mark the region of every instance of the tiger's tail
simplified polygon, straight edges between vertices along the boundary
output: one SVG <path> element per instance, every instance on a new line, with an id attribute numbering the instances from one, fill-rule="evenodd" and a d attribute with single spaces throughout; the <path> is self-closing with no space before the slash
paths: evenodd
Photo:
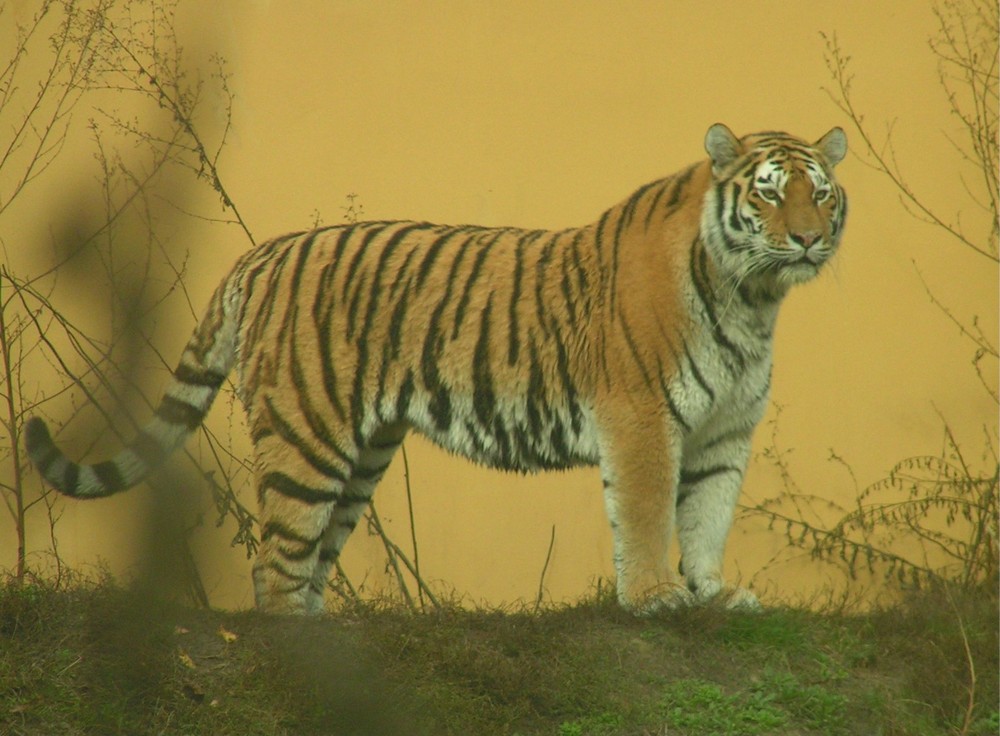
<path id="1" fill-rule="evenodd" d="M 69 459 L 55 443 L 44 421 L 36 416 L 29 419 L 24 428 L 26 450 L 31 461 L 49 484 L 65 495 L 82 498 L 105 497 L 128 489 L 142 481 L 191 435 L 202 422 L 233 365 L 236 357 L 237 312 L 227 284 L 223 283 L 216 292 L 205 316 L 190 339 L 152 418 L 129 444 L 111 459 L 93 464 L 79 464 Z"/>

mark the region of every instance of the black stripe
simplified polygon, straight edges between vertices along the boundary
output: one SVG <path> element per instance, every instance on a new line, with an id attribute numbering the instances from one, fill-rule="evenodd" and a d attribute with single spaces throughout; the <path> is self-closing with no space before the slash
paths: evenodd
<path id="1" fill-rule="evenodd" d="M 291 345 L 290 366 L 293 384 L 297 387 L 295 392 L 300 415 L 305 421 L 315 440 L 335 453 L 340 459 L 349 464 L 353 461 L 350 455 L 337 445 L 335 433 L 327 424 L 322 413 L 316 409 L 310 399 L 312 390 L 315 382 L 311 376 L 307 377 L 303 370 L 303 364 L 299 357 L 299 343 L 297 338 L 301 337 L 298 333 L 293 336 Z M 290 432 L 291 424 L 278 419 L 285 424 L 277 429 L 282 432 L 283 426 L 287 426 Z M 290 440 L 285 438 L 297 446 L 302 444 L 301 440 Z M 310 350 L 308 343 L 305 349 Z M 267 400 L 270 407 L 270 397 Z M 325 343 L 329 340 L 320 340 Z"/>
<path id="2" fill-rule="evenodd" d="M 583 261 L 580 254 L 579 247 L 585 231 L 581 230 L 576 233 L 570 245 L 570 250 L 572 257 L 572 262 L 577 272 L 578 288 L 581 302 L 583 303 L 583 309 L 587 311 L 591 302 L 588 289 L 589 281 Z"/>
<path id="3" fill-rule="evenodd" d="M 560 282 L 560 286 L 564 301 L 564 305 L 567 309 L 568 315 L 568 324 L 575 327 L 578 323 L 577 320 L 574 295 L 573 296 L 571 283 L 568 272 L 568 260 L 563 259 L 562 278 Z"/>
<path id="4" fill-rule="evenodd" d="M 63 457 L 63 453 L 52 443 L 43 448 L 38 446 L 31 451 L 32 456 L 32 460 L 44 477 L 48 475 L 52 465 L 56 463 L 59 459 Z"/>
<path id="5" fill-rule="evenodd" d="M 454 237 L 461 234 L 467 233 L 471 230 L 477 230 L 479 228 L 461 227 L 451 229 L 441 236 L 435 239 L 427 248 L 417 273 L 416 285 L 418 289 L 423 287 L 432 270 L 433 266 L 445 244 Z M 466 244 L 473 239 L 468 238 Z"/>
<path id="6" fill-rule="evenodd" d="M 200 408 L 181 400 L 175 398 L 169 395 L 164 395 L 155 411 L 156 416 L 165 422 L 172 424 L 185 426 L 189 431 L 198 427 L 204 418 L 204 411 Z"/>
<path id="7" fill-rule="evenodd" d="M 646 216 L 644 222 L 644 228 L 648 230 L 651 225 L 653 216 L 657 209 L 660 201 L 667 191 L 671 190 L 673 195 L 670 201 L 668 201 L 668 209 L 665 215 L 669 214 L 669 208 L 677 201 L 681 185 L 685 179 L 685 174 L 688 178 L 693 169 L 689 169 L 678 177 L 668 177 L 659 181 L 660 186 L 652 200 L 646 212 Z"/>
<path id="8" fill-rule="evenodd" d="M 246 334 L 245 342 L 249 345 L 255 344 L 264 332 L 274 315 L 275 305 L 283 291 L 280 287 L 280 282 L 289 258 L 293 250 L 292 242 L 286 242 L 282 251 L 277 257 L 271 256 L 266 264 L 270 266 L 267 278 L 266 287 L 259 304 L 252 316 L 252 320 Z"/>
<path id="9" fill-rule="evenodd" d="M 290 552 L 279 545 L 278 549 L 282 556 L 291 561 L 300 561 L 309 557 L 316 549 L 322 537 L 310 538 L 296 532 L 281 522 L 272 520 L 265 523 L 261 531 L 261 542 L 266 541 L 274 537 L 302 546 L 297 552 Z"/>
<path id="10" fill-rule="evenodd" d="M 634 337 L 626 319 L 619 308 L 618 313 L 618 321 L 621 327 L 622 333 L 629 348 L 632 358 L 640 370 L 646 387 L 652 389 L 653 385 L 652 378 L 645 365 L 643 359 L 639 346 Z"/>
<path id="11" fill-rule="evenodd" d="M 339 558 L 340 550 L 334 547 L 321 547 L 319 558 L 320 563 L 331 563 L 335 561 Z M 346 527 L 352 532 L 356 525 L 356 522 L 349 524 L 341 522 L 340 525 Z"/>
<path id="12" fill-rule="evenodd" d="M 392 349 L 390 343 L 383 341 L 382 346 L 382 354 L 379 363 L 375 395 L 372 405 L 379 422 L 394 421 L 400 417 L 393 415 L 386 417 L 383 408 L 383 403 L 385 396 L 390 368 L 393 362 Z"/>
<path id="13" fill-rule="evenodd" d="M 390 465 L 387 463 L 381 466 L 373 468 L 369 468 L 358 466 L 354 467 L 351 474 L 352 480 L 357 479 L 361 481 L 370 482 L 377 481 L 385 472 Z M 338 500 L 338 505 L 343 504 L 343 497 Z"/>
<path id="14" fill-rule="evenodd" d="M 488 456 L 485 440 L 486 435 L 481 427 L 476 426 L 472 421 L 465 421 L 464 426 L 467 441 L 473 446 L 473 452 L 469 453 L 469 457 L 483 457 Z"/>
<path id="15" fill-rule="evenodd" d="M 545 231 L 534 231 L 523 234 L 517 241 L 514 252 L 515 260 L 508 314 L 508 364 L 512 366 L 516 365 L 518 359 L 520 343 L 517 308 L 521 293 L 521 284 L 523 276 L 524 260 L 524 251 L 527 246 L 538 238 Z"/>
<path id="16" fill-rule="evenodd" d="M 283 440 L 294 447 L 310 466 L 323 475 L 345 484 L 348 479 L 344 469 L 339 468 L 310 449 L 305 440 L 278 411 L 269 397 L 265 397 L 264 402 L 273 428 Z M 323 442 L 337 453 L 342 459 L 346 460 L 346 454 L 334 445 L 332 436 L 328 433 L 321 436 Z"/>
<path id="17" fill-rule="evenodd" d="M 691 423 L 687 421 L 673 397 L 664 371 L 664 367 L 661 360 L 657 357 L 657 368 L 660 387 L 668 408 L 672 416 L 685 432 L 690 432 L 692 429 Z"/>
<path id="18" fill-rule="evenodd" d="M 24 437 L 26 446 L 33 463 L 37 466 L 43 476 L 47 476 L 52 464 L 60 458 L 62 454 L 53 441 L 47 426 L 44 421 L 37 417 L 33 417 L 24 425 Z"/>
<path id="19" fill-rule="evenodd" d="M 367 255 L 367 248 L 375 238 L 388 229 L 388 225 L 384 223 L 366 223 L 365 227 L 367 228 L 360 242 L 357 246 L 353 257 L 348 267 L 347 273 L 344 277 L 343 286 L 341 296 L 342 300 L 347 300 L 349 291 L 354 284 L 354 280 L 360 267 Z"/>
<path id="20" fill-rule="evenodd" d="M 667 203 L 668 208 L 675 207 L 680 201 L 684 191 L 688 185 L 698 165 L 693 165 L 677 176 L 673 183 L 671 191 L 671 195 Z"/>
<path id="21" fill-rule="evenodd" d="M 511 445 L 509 435 L 503 421 L 502 416 L 496 415 L 491 426 L 487 428 L 490 432 L 496 443 L 500 466 L 504 468 L 510 468 L 515 464 L 512 462 Z"/>
<path id="22" fill-rule="evenodd" d="M 747 427 L 738 427 L 722 434 L 702 444 L 699 449 L 705 451 L 718 447 L 736 439 L 738 439 L 749 442 L 751 434 L 755 426 L 752 421 L 747 421 Z"/>
<path id="23" fill-rule="evenodd" d="M 598 222 L 595 237 L 595 249 L 597 256 L 598 263 L 602 265 L 602 251 L 604 232 L 605 227 L 611 211 L 609 210 L 604 212 Z"/>
<path id="24" fill-rule="evenodd" d="M 425 385 L 432 396 L 429 408 L 440 429 L 448 429 L 451 421 L 451 406 L 450 391 L 441 380 L 439 369 L 440 358 L 444 347 L 445 337 L 441 330 L 441 322 L 446 309 L 452 302 L 451 296 L 461 264 L 469 250 L 468 245 L 473 240 L 470 236 L 462 245 L 454 256 L 446 279 L 444 291 L 440 296 L 430 318 L 424 338 L 421 360 L 422 373 Z M 455 231 L 449 235 L 454 235 L 461 231 Z"/>
<path id="25" fill-rule="evenodd" d="M 390 438 L 382 441 L 370 440 L 367 445 L 367 449 L 377 451 L 395 451 L 402 443 L 405 434 L 405 430 L 398 438 Z"/>
<path id="26" fill-rule="evenodd" d="M 299 255 L 293 270 L 290 289 L 293 299 L 298 295 L 302 277 L 306 269 L 306 265 L 310 262 L 310 255 L 314 244 L 320 234 L 328 231 L 332 228 L 330 228 L 312 230 L 308 235 L 299 245 Z M 296 322 L 294 318 L 297 314 L 297 309 L 293 314 L 292 320 L 287 318 L 282 327 L 279 337 L 279 344 L 288 329 L 294 326 L 289 323 Z"/>
<path id="27" fill-rule="evenodd" d="M 723 226 L 724 220 L 725 204 L 726 182 L 718 182 L 715 184 L 716 204 L 716 220 L 719 224 L 720 230 L 724 230 Z"/>
<path id="28" fill-rule="evenodd" d="M 450 391 L 446 385 L 440 381 L 435 366 L 435 376 L 436 384 L 434 390 L 428 403 L 428 410 L 438 429 L 446 432 L 450 426 L 452 419 L 452 408 Z"/>
<path id="29" fill-rule="evenodd" d="M 250 436 L 252 443 L 256 444 L 265 438 L 270 437 L 275 435 L 274 429 L 269 426 L 265 426 L 261 425 L 252 430 Z"/>
<path id="30" fill-rule="evenodd" d="M 474 350 L 472 367 L 473 375 L 473 403 L 476 416 L 482 426 L 488 429 L 492 426 L 496 411 L 496 399 L 494 391 L 492 374 L 490 368 L 490 320 L 492 309 L 492 294 L 482 311 L 479 332 Z"/>
<path id="31" fill-rule="evenodd" d="M 682 469 L 680 475 L 680 483 L 687 485 L 694 485 L 716 475 L 727 473 L 736 473 L 742 475 L 743 471 L 741 468 L 730 465 L 719 465 L 697 470 Z"/>
<path id="32" fill-rule="evenodd" d="M 556 348 L 557 370 L 563 389 L 563 394 L 570 413 L 572 430 L 578 437 L 582 429 L 582 412 L 578 403 L 578 392 L 571 375 L 568 354 L 557 325 L 553 324 L 553 342 Z"/>
<path id="33" fill-rule="evenodd" d="M 412 278 L 409 272 L 410 267 L 419 249 L 411 243 L 411 247 L 407 252 L 398 268 L 395 269 L 395 277 L 390 287 L 389 294 L 390 299 L 395 297 L 398 289 L 405 282 L 408 286 L 411 282 Z"/>
<path id="34" fill-rule="evenodd" d="M 390 320 L 388 334 L 392 357 L 397 358 L 400 353 L 401 344 L 403 332 L 403 324 L 405 319 L 410 293 L 410 288 L 411 280 L 407 279 L 405 286 L 394 306 Z"/>
<path id="35" fill-rule="evenodd" d="M 207 387 L 214 389 L 219 388 L 225 380 L 226 375 L 210 369 L 193 367 L 182 363 L 177 366 L 174 372 L 174 378 L 179 381 L 188 385 Z"/>
<path id="36" fill-rule="evenodd" d="M 128 486 L 122 476 L 117 464 L 113 461 L 105 461 L 90 466 L 104 489 L 109 492 L 114 492 L 123 490 Z"/>
<path id="37" fill-rule="evenodd" d="M 349 397 L 350 409 L 350 425 L 353 430 L 354 443 L 358 447 L 364 446 L 365 440 L 362 431 L 367 403 L 365 399 L 366 373 L 368 366 L 370 344 L 368 340 L 362 339 L 357 342 L 357 363 L 352 384 L 351 393 Z"/>
<path id="38" fill-rule="evenodd" d="M 525 397 L 528 422 L 533 437 L 542 437 L 542 411 L 549 412 L 546 402 L 544 378 L 538 358 L 537 346 L 532 342 L 529 347 L 530 358 L 529 371 L 529 378 L 526 397 Z"/>
<path id="39" fill-rule="evenodd" d="M 335 284 L 338 270 L 342 256 L 351 235 L 357 227 L 351 224 L 350 226 L 342 226 L 338 235 L 332 256 L 326 259 L 320 271 L 315 292 L 315 298 L 312 308 L 314 323 L 321 324 L 329 316 L 338 300 L 336 294 Z"/>
<path id="40" fill-rule="evenodd" d="M 286 588 L 281 592 L 290 593 L 308 586 L 311 582 L 311 576 L 305 576 L 293 573 L 285 568 L 275 561 L 272 560 L 267 563 L 266 567 L 273 570 L 286 579 L 300 582 L 301 583 L 290 588 Z"/>
<path id="41" fill-rule="evenodd" d="M 712 297 L 709 293 L 707 257 L 707 253 L 704 248 L 699 248 L 700 241 L 696 239 L 692 245 L 690 253 L 690 275 L 697 295 L 708 317 L 715 341 L 736 358 L 739 372 L 745 369 L 745 359 L 741 351 L 724 333 L 712 305 Z"/>
<path id="42" fill-rule="evenodd" d="M 319 333 L 322 337 L 319 341 L 320 364 L 323 385 L 325 393 L 338 418 L 342 421 L 346 419 L 346 410 L 340 396 L 337 374 L 334 366 L 333 349 L 333 339 L 331 326 L 333 319 L 333 298 L 331 295 L 327 309 L 320 311 L 321 301 L 317 298 L 313 308 L 313 317 Z M 323 295 L 323 289 L 319 289 L 316 294 Z"/>
<path id="43" fill-rule="evenodd" d="M 699 369 L 697 364 L 694 358 L 690 352 L 686 340 L 683 344 L 684 354 L 687 360 L 692 373 L 696 381 L 709 398 L 711 404 L 715 402 L 715 393 Z"/>
<path id="44" fill-rule="evenodd" d="M 692 427 L 684 417 L 672 396 L 668 386 L 661 376 L 661 388 L 669 410 L 674 419 L 686 433 L 692 432 Z"/>
<path id="45" fill-rule="evenodd" d="M 736 182 L 732 182 L 731 186 L 732 190 L 732 199 L 730 204 L 729 223 L 731 228 L 738 231 L 743 229 L 741 221 L 739 217 L 739 207 L 740 203 L 739 198 L 742 191 L 740 184 Z"/>
<path id="46" fill-rule="evenodd" d="M 612 267 L 611 272 L 612 276 L 611 290 L 609 303 L 612 310 L 614 310 L 617 296 L 618 275 L 621 238 L 624 231 L 625 221 L 624 214 L 619 212 L 619 219 L 615 230 L 615 234 L 611 244 L 612 250 Z"/>
<path id="47" fill-rule="evenodd" d="M 241 289 L 243 298 L 238 321 L 241 325 L 245 323 L 245 309 L 254 294 L 257 279 L 269 269 L 271 256 L 277 245 L 285 241 L 283 239 L 276 239 L 264 245 L 254 252 L 255 260 L 249 260 L 241 264 L 245 268 L 241 269 Z"/>
<path id="48" fill-rule="evenodd" d="M 396 403 L 397 417 L 402 418 L 407 416 L 408 409 L 415 389 L 414 382 L 414 377 L 411 370 L 407 370 L 406 375 L 399 389 Z"/>
<path id="49" fill-rule="evenodd" d="M 541 250 L 535 264 L 535 289 L 536 321 L 544 336 L 548 337 L 548 329 L 546 323 L 545 308 L 547 300 L 545 296 L 546 276 L 546 271 L 552 260 L 552 256 L 557 242 L 561 233 L 551 233 Z M 563 253 L 563 262 L 565 271 L 565 253 Z"/>
<path id="50" fill-rule="evenodd" d="M 564 428 L 560 422 L 557 420 L 553 422 L 549 435 L 549 442 L 552 450 L 558 462 L 567 466 L 569 465 L 570 456 L 569 449 L 566 443 Z"/>
<path id="51" fill-rule="evenodd" d="M 630 224 L 639 202 L 646 193 L 653 188 L 663 183 L 665 179 L 660 179 L 644 185 L 634 192 L 632 196 L 627 201 L 624 207 L 623 216 L 627 220 L 626 224 Z"/>
<path id="52" fill-rule="evenodd" d="M 482 271 L 484 264 L 491 249 L 508 230 L 496 230 L 493 235 L 481 248 L 478 253 L 464 285 L 463 292 L 456 309 L 452 334 L 452 340 L 457 339 L 462 322 L 469 303 L 474 286 Z"/>
<path id="53" fill-rule="evenodd" d="M 366 290 L 366 279 L 365 275 L 361 275 L 357 280 L 356 287 L 349 301 L 346 315 L 347 317 L 347 325 L 346 336 L 347 340 L 353 340 L 356 332 L 357 318 L 362 298 Z M 369 293 L 377 292 L 377 284 L 373 281 L 370 288 L 368 289 Z"/>
<path id="54" fill-rule="evenodd" d="M 337 504 L 338 512 L 346 507 L 366 504 L 370 502 L 372 494 L 349 493 L 345 492 L 338 499 Z"/>
<path id="55" fill-rule="evenodd" d="M 285 497 L 300 501 L 312 505 L 337 501 L 338 494 L 331 491 L 312 488 L 297 482 L 287 475 L 279 471 L 272 471 L 265 474 L 260 484 L 258 493 L 262 498 L 266 491 L 273 490 Z"/>
<path id="56" fill-rule="evenodd" d="M 73 496 L 77 495 L 79 488 L 78 489 L 80 467 L 78 464 L 67 461 L 63 472 L 62 483 L 56 487 L 67 494 Z"/>
<path id="57" fill-rule="evenodd" d="M 382 289 L 382 277 L 394 252 L 407 237 L 416 230 L 427 229 L 425 224 L 414 224 L 398 230 L 392 234 L 383 246 L 368 289 L 368 304 L 365 316 L 365 321 L 360 333 L 363 340 L 369 334 L 374 315 L 377 311 Z M 348 338 L 352 339 L 355 333 L 357 311 L 364 284 L 360 282 L 351 301 L 348 316 Z"/>
<path id="58" fill-rule="evenodd" d="M 421 372 L 425 387 L 431 395 L 428 404 L 428 410 L 437 427 L 442 430 L 447 430 L 451 424 L 452 414 L 450 391 L 442 380 L 439 369 L 440 356 L 443 348 L 444 336 L 436 331 L 427 335 L 421 357 Z"/>

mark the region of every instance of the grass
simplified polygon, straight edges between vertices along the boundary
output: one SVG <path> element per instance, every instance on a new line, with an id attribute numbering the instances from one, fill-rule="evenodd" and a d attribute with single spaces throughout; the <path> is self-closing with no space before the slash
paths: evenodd
<path id="1" fill-rule="evenodd" d="M 105 582 L 56 587 L 42 583 L 0 586 L 0 734 L 359 734 L 469 734 L 581 736 L 790 735 L 997 734 L 998 720 L 997 602 L 993 595 L 918 594 L 896 607 L 861 615 L 776 608 L 754 615 L 703 608 L 636 620 L 602 597 L 542 612 L 448 609 L 416 616 L 391 605 L 372 606 L 310 619 L 192 610 Z"/>

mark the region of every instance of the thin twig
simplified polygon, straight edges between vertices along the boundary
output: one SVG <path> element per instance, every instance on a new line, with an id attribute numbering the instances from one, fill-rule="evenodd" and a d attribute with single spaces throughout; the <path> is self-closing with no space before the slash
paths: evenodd
<path id="1" fill-rule="evenodd" d="M 546 556 L 540 577 L 534 610 L 535 614 L 539 612 L 542 602 L 544 590 L 544 580 L 550 561 L 554 545 L 555 537 L 555 525 L 553 524 L 551 530 L 550 540 Z"/>
<path id="2" fill-rule="evenodd" d="M 413 549 L 413 564 L 415 572 L 415 577 L 419 580 L 421 580 L 417 539 L 415 528 L 414 509 L 410 481 L 410 475 L 408 458 L 404 442 L 400 446 L 404 468 L 404 481 L 406 493 L 409 517 L 410 531 Z M 425 609 L 424 595 L 423 590 L 424 586 L 418 584 L 418 596 L 421 610 Z"/>
<path id="3" fill-rule="evenodd" d="M 388 563 L 393 570 L 395 574 L 399 588 L 409 609 L 415 612 L 417 608 L 411 595 L 397 560 L 398 548 L 388 537 L 381 522 L 374 504 L 370 502 L 368 514 L 373 528 L 382 541 L 387 555 Z"/>

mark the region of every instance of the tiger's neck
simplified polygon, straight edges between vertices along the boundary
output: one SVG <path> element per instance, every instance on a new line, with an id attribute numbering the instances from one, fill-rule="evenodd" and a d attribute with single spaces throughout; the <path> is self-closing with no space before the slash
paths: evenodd
<path id="1" fill-rule="evenodd" d="M 750 356 L 762 356 L 770 353 L 779 308 L 787 289 L 772 290 L 754 283 L 747 283 L 721 271 L 712 257 L 712 246 L 706 240 L 705 234 L 701 232 L 691 245 L 689 266 L 691 289 L 688 300 L 693 322 L 712 334 L 717 342 L 732 343 Z"/>

